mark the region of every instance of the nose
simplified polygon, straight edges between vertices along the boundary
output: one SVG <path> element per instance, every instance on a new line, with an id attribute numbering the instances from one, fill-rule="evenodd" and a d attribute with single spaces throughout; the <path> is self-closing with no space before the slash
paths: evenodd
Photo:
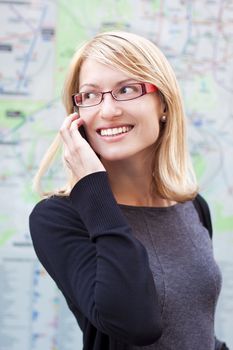
<path id="1" fill-rule="evenodd" d="M 122 110 L 119 104 L 119 101 L 116 101 L 111 95 L 111 93 L 106 93 L 105 95 L 104 93 L 103 99 L 100 105 L 100 113 L 102 118 L 105 119 L 109 119 L 122 115 Z"/>

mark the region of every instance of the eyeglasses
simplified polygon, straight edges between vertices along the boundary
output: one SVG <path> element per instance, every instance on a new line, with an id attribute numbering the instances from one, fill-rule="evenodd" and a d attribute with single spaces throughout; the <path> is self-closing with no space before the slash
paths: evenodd
<path id="1" fill-rule="evenodd" d="M 95 106 L 101 103 L 103 99 L 104 94 L 110 93 L 113 98 L 118 101 L 126 101 L 135 99 L 140 97 L 146 94 L 154 92 L 158 90 L 156 86 L 150 83 L 131 83 L 133 84 L 128 84 L 114 89 L 110 91 L 100 92 L 90 91 L 84 92 L 80 92 L 76 94 L 72 95 L 73 105 L 79 107 L 90 107 Z"/>

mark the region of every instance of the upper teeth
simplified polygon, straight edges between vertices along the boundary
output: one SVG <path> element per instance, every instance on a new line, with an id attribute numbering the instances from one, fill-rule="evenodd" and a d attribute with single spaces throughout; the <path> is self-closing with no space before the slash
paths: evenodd
<path id="1" fill-rule="evenodd" d="M 100 134 L 103 136 L 108 136 L 115 135 L 123 133 L 130 131 L 132 127 L 130 126 L 125 126 L 117 128 L 102 129 L 100 130 Z"/>

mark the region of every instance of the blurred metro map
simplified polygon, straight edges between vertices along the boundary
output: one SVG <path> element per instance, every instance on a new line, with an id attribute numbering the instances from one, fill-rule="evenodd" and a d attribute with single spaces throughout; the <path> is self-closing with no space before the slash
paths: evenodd
<path id="1" fill-rule="evenodd" d="M 217 310 L 216 325 L 216 334 L 233 348 L 233 184 L 232 176 L 233 160 L 233 2 L 229 0 L 177 1 L 153 0 L 58 0 L 22 0 L 0 1 L 0 152 L 1 156 L 0 183 L 0 350 L 68 350 L 81 349 L 82 340 L 81 333 L 60 292 L 39 263 L 34 253 L 29 235 L 28 218 L 30 212 L 39 198 L 32 192 L 31 182 L 41 158 L 57 131 L 65 115 L 61 102 L 62 86 L 70 59 L 76 47 L 99 31 L 117 29 L 134 32 L 149 38 L 161 48 L 175 70 L 183 94 L 188 123 L 190 149 L 200 184 L 200 190 L 210 205 L 214 229 L 213 243 L 215 256 L 223 275 L 223 286 Z M 46 187 L 64 183 L 59 162 L 46 176 Z"/>

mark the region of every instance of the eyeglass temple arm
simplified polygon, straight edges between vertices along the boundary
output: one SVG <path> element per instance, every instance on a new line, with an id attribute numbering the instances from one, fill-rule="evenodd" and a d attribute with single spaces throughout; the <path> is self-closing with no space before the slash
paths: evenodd
<path id="1" fill-rule="evenodd" d="M 150 83 L 145 83 L 146 92 L 149 93 L 157 91 L 158 89 L 156 86 Z"/>

